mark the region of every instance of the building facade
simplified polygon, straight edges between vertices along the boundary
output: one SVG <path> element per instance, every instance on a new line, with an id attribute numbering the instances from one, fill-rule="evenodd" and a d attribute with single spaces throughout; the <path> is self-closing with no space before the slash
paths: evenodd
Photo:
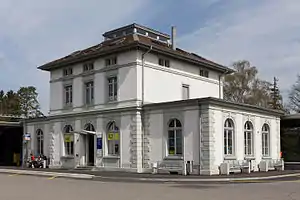
<path id="1" fill-rule="evenodd" d="M 140 25 L 134 24 L 104 33 L 104 42 L 84 50 L 77 51 L 65 57 L 46 64 L 38 68 L 50 72 L 50 110 L 49 117 L 27 120 L 25 132 L 32 135 L 28 151 L 37 154 L 44 154 L 50 158 L 50 167 L 67 168 L 76 168 L 92 166 L 100 170 L 122 170 L 138 172 L 144 172 L 151 171 L 153 166 L 158 165 L 167 170 L 172 171 L 174 167 L 178 169 L 185 168 L 184 162 L 189 161 L 192 172 L 202 174 L 218 174 L 220 165 L 225 162 L 244 160 L 251 160 L 251 166 L 254 170 L 258 170 L 259 163 L 263 160 L 274 160 L 279 159 L 280 149 L 280 112 L 256 107 L 225 102 L 223 98 L 223 76 L 234 71 L 226 67 L 213 62 L 192 53 L 187 52 L 176 47 L 175 29 L 172 29 L 172 38 L 168 35 Z"/>

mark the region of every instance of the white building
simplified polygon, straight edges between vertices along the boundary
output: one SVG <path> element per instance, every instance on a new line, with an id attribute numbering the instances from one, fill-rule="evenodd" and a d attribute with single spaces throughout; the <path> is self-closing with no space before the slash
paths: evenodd
<path id="1" fill-rule="evenodd" d="M 152 164 L 159 162 L 159 166 L 168 170 L 174 170 L 181 169 L 183 161 L 190 161 L 194 173 L 205 174 L 219 174 L 220 164 L 229 162 L 234 163 L 246 160 L 251 160 L 251 168 L 258 171 L 258 164 L 263 160 L 274 160 L 279 159 L 280 151 L 280 112 L 252 106 L 225 102 L 223 98 L 223 78 L 225 74 L 234 72 L 233 70 L 205 59 L 195 54 L 176 48 L 175 43 L 175 29 L 172 29 L 172 38 L 168 35 L 140 25 L 134 24 L 104 33 L 104 42 L 87 49 L 75 52 L 65 57 L 43 65 L 39 69 L 49 71 L 51 75 L 50 82 L 50 115 L 46 118 L 32 119 L 27 121 L 25 132 L 31 134 L 31 140 L 28 146 L 29 151 L 36 154 L 42 153 L 50 158 L 50 167 L 69 168 L 78 168 L 92 166 L 100 170 L 120 170 L 140 172 L 151 171 Z"/>

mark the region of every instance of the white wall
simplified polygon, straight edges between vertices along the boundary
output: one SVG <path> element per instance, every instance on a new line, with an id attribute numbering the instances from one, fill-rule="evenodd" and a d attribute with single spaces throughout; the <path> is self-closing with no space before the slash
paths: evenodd
<path id="1" fill-rule="evenodd" d="M 145 66 L 144 70 L 145 80 L 145 87 L 144 94 L 145 102 L 160 102 L 182 100 L 182 84 L 189 85 L 190 94 L 190 98 L 215 97 L 219 98 L 219 76 L 218 72 L 210 71 L 210 78 L 202 77 L 199 74 L 200 67 L 188 64 L 172 59 L 170 61 L 170 68 L 168 68 L 158 65 L 158 56 L 150 53 L 145 56 Z M 137 85 L 142 85 L 142 79 L 139 77 Z M 137 73 L 141 76 L 142 72 L 140 65 Z M 137 87 L 140 94 L 142 94 L 141 87 Z M 222 96 L 222 90 L 221 93 Z"/>
<path id="2" fill-rule="evenodd" d="M 219 77 L 220 73 L 209 70 L 209 78 L 199 76 L 200 67 L 172 59 L 170 61 L 170 68 L 163 67 L 158 65 L 158 56 L 150 53 L 145 56 L 144 88 L 145 102 L 151 103 L 180 100 L 182 99 L 182 84 L 187 84 L 190 88 L 190 98 L 215 97 L 220 97 Z M 125 65 L 115 70 L 103 72 L 105 58 L 97 59 L 94 64 L 95 72 L 94 76 L 95 98 L 95 109 L 101 109 L 107 107 L 107 76 L 112 73 L 118 75 L 118 100 L 120 105 L 124 102 L 142 100 L 142 79 L 141 52 L 133 51 L 117 54 L 118 65 Z M 64 105 L 63 98 L 63 88 L 66 81 L 73 83 L 73 108 L 69 112 L 85 110 L 84 105 L 84 94 L 83 85 L 84 81 L 82 64 L 72 65 L 73 69 L 73 81 L 62 77 L 64 69 L 60 69 L 51 71 L 50 96 L 50 107 L 51 115 L 56 115 L 61 113 Z M 221 89 L 221 97 L 223 96 L 222 87 Z M 134 64 L 136 62 L 140 63 L 138 65 Z"/>
<path id="3" fill-rule="evenodd" d="M 167 130 L 168 126 L 167 122 L 173 118 L 177 118 L 181 122 L 183 130 L 182 132 L 184 138 L 182 142 L 183 146 L 184 159 L 194 161 L 196 165 L 199 161 L 199 122 L 198 109 L 194 108 L 179 108 L 175 114 L 174 109 L 170 110 L 157 110 L 150 112 L 149 117 L 149 127 L 147 131 L 149 132 L 150 150 L 149 155 L 150 163 L 161 161 L 167 157 L 167 140 L 168 134 Z"/>
<path id="4" fill-rule="evenodd" d="M 111 74 L 116 74 L 118 77 L 118 100 L 120 104 L 127 101 L 135 101 L 137 98 L 137 72 L 136 65 L 132 62 L 136 62 L 136 51 L 132 51 L 130 52 L 126 52 L 118 55 L 117 59 L 118 65 L 124 65 L 130 63 L 132 65 L 125 66 L 115 70 L 109 71 L 101 71 L 105 66 L 105 58 L 97 59 L 94 64 L 95 73 L 93 78 L 94 82 L 94 108 L 97 109 L 105 108 L 107 103 L 108 92 L 107 85 L 107 77 Z M 83 64 L 77 64 L 73 66 L 73 79 L 63 78 L 62 73 L 63 69 L 55 70 L 51 71 L 50 94 L 50 115 L 54 115 L 61 114 L 64 106 L 63 97 L 64 93 L 63 89 L 64 87 L 64 83 L 72 82 L 73 88 L 73 108 L 68 111 L 69 112 L 75 111 L 79 112 L 86 109 L 84 105 L 84 87 L 83 68 Z"/>
<path id="5" fill-rule="evenodd" d="M 235 154 L 232 158 L 239 160 L 244 160 L 245 157 L 244 152 L 244 125 L 248 120 L 251 121 L 254 127 L 254 148 L 253 146 L 256 169 L 257 171 L 257 165 L 262 159 L 262 137 L 261 133 L 263 124 L 266 123 L 270 126 L 270 154 L 269 158 L 275 159 L 279 159 L 280 147 L 280 124 L 275 121 L 280 120 L 274 116 L 262 115 L 262 114 L 246 112 L 232 109 L 227 109 L 216 107 L 212 108 L 214 123 L 215 123 L 214 130 L 215 137 L 214 137 L 216 141 L 215 146 L 215 160 L 214 164 L 218 166 L 224 161 L 224 135 L 224 124 L 226 119 L 230 118 L 234 121 L 235 129 Z"/>

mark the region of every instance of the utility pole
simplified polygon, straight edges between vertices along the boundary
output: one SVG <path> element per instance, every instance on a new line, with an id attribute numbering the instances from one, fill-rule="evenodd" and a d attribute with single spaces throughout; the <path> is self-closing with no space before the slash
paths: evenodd
<path id="1" fill-rule="evenodd" d="M 271 108 L 275 109 L 280 110 L 282 109 L 281 100 L 281 98 L 278 86 L 278 80 L 275 76 L 273 80 L 272 88 L 270 88 L 271 92 L 272 99 L 271 104 Z"/>

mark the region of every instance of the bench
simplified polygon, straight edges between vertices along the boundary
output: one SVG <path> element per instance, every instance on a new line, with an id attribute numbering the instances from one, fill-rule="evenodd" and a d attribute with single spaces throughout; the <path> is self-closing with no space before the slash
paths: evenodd
<path id="1" fill-rule="evenodd" d="M 225 160 L 220 166 L 220 174 L 223 175 L 229 175 L 231 173 L 237 173 L 235 172 L 242 173 L 250 173 L 251 171 L 250 162 L 246 160 Z"/>
<path id="2" fill-rule="evenodd" d="M 158 162 L 152 163 L 152 172 L 155 173 L 159 173 L 160 171 L 174 173 L 172 172 L 182 173 L 182 172 L 184 168 L 184 164 L 183 160 L 163 160 Z"/>
<path id="3" fill-rule="evenodd" d="M 268 160 L 262 160 L 259 165 L 260 172 L 261 171 L 262 171 L 266 172 L 270 170 L 283 171 L 284 169 L 284 163 L 283 159 L 272 159 Z"/>

